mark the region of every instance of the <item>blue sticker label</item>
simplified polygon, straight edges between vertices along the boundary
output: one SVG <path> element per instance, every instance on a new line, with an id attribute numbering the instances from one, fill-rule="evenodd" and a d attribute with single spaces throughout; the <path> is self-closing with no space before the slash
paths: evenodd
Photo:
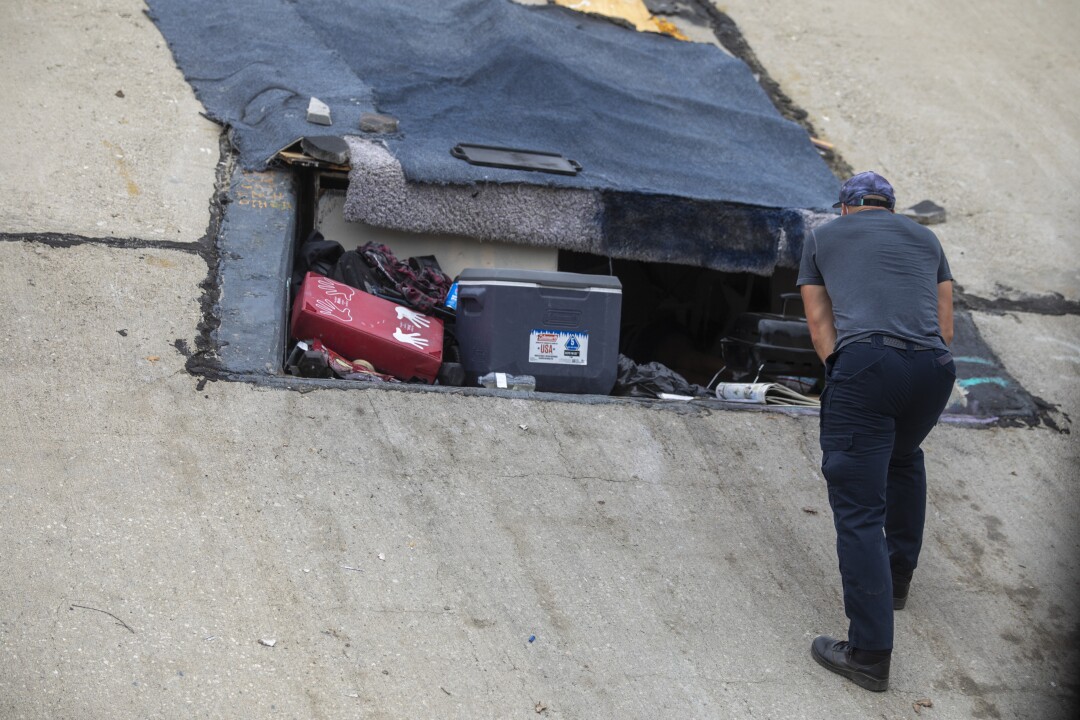
<path id="1" fill-rule="evenodd" d="M 528 362 L 576 365 L 587 365 L 588 357 L 588 333 L 553 330 L 533 329 L 530 334 Z"/>

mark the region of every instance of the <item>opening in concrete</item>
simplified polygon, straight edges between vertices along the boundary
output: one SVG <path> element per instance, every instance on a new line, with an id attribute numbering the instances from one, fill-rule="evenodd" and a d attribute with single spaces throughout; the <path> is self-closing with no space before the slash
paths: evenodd
<path id="1" fill-rule="evenodd" d="M 687 383 L 707 381 L 706 375 L 718 368 L 726 368 L 718 380 L 745 382 L 782 375 L 792 378 L 815 376 L 805 367 L 789 367 L 810 357 L 808 365 L 817 363 L 803 345 L 801 354 L 791 352 L 794 340 L 786 335 L 806 332 L 800 305 L 784 298 L 794 291 L 795 270 L 781 266 L 769 274 L 725 273 L 690 266 L 614 259 L 588 252 L 544 251 L 512 243 L 482 243 L 462 237 L 444 237 L 434 253 L 453 273 L 471 263 L 489 267 L 511 263 L 619 278 L 622 292 L 617 349 L 646 364 L 652 358 L 686 374 Z M 337 224 L 361 235 L 351 241 L 358 244 L 367 231 L 402 248 L 401 252 L 428 252 L 434 239 L 338 222 L 334 212 L 349 184 L 345 172 L 292 167 L 257 172 L 235 167 L 222 202 L 213 289 L 204 326 L 207 350 L 189 358 L 189 369 L 202 375 L 296 388 L 315 386 L 372 388 L 373 384 L 333 379 L 305 379 L 286 374 L 285 367 L 291 344 L 289 321 L 293 290 L 291 279 L 297 245 L 317 226 L 329 230 Z M 960 374 L 945 419 L 963 423 L 1022 422 L 1040 416 L 1036 401 L 1015 381 L 984 342 L 968 312 L 957 309 L 953 347 Z M 422 390 L 481 393 L 502 391 L 466 387 L 397 383 L 394 387 Z M 537 393 L 532 397 L 598 402 L 607 396 Z M 482 262 L 446 253 L 456 243 L 465 251 L 486 253 Z M 795 384 L 800 393 L 813 394 L 816 388 Z"/>
<path id="2" fill-rule="evenodd" d="M 666 388 L 671 395 L 714 397 L 718 383 L 775 383 L 811 398 L 820 390 L 824 370 L 813 350 L 798 297 L 795 269 L 779 267 L 770 275 L 720 271 L 678 264 L 623 259 L 517 242 L 483 241 L 459 235 L 413 232 L 382 228 L 345 219 L 350 179 L 344 170 L 296 167 L 297 221 L 292 250 L 292 283 L 286 315 L 290 322 L 280 370 L 291 375 L 479 388 L 488 372 L 509 374 L 512 388 L 583 394 L 654 396 Z M 407 362 L 403 370 L 364 356 L 348 346 L 341 348 L 332 332 L 315 331 L 297 312 L 308 261 L 300 251 L 315 231 L 353 255 L 372 243 L 387 246 L 397 259 L 434 258 L 450 281 L 479 270 L 503 273 L 495 284 L 505 287 L 505 279 L 531 279 L 557 273 L 563 278 L 594 278 L 588 285 L 606 284 L 596 278 L 615 278 L 620 300 L 612 329 L 594 315 L 591 328 L 571 319 L 560 326 L 558 301 L 531 298 L 545 306 L 518 312 L 521 322 L 501 332 L 514 335 L 512 352 L 470 346 L 477 341 L 457 316 L 466 309 L 446 307 L 447 297 L 423 312 L 422 326 L 408 312 L 421 310 L 386 287 L 376 290 L 322 269 L 321 274 L 405 307 L 396 313 L 402 327 L 386 328 L 400 340 L 429 341 L 428 351 L 436 341 L 425 334 L 437 323 L 443 331 L 438 365 L 422 374 Z M 558 376 L 580 374 L 582 382 L 548 381 L 553 370 L 537 356 L 544 338 L 537 332 L 559 330 L 575 349 L 570 354 L 583 365 L 555 368 Z M 328 317 L 342 292 L 326 286 L 331 295 L 316 298 Z M 657 383 L 633 383 L 651 372 L 671 371 Z M 503 292 L 498 302 L 526 302 L 526 296 Z M 608 363 L 611 371 L 598 377 L 588 363 Z M 584 359 L 578 341 L 591 343 Z M 504 337 L 486 337 L 484 342 L 508 342 Z M 527 376 L 524 385 L 514 385 L 514 376 Z M 487 378 L 487 385 L 501 387 L 499 378 Z M 553 327 L 540 327 L 548 318 Z"/>

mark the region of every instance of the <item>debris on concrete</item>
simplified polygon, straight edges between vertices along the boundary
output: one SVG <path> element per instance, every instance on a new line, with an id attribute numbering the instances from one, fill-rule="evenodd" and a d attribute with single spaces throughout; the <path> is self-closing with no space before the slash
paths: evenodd
<path id="1" fill-rule="evenodd" d="M 304 153 L 316 159 L 339 165 L 347 165 L 349 157 L 349 148 L 347 144 L 342 138 L 335 136 L 307 136 L 301 139 L 301 147 Z"/>
<path id="2" fill-rule="evenodd" d="M 362 568 L 353 567 L 345 565 L 340 565 L 340 568 L 346 570 L 359 572 L 363 572 Z"/>
<path id="3" fill-rule="evenodd" d="M 294 376 L 314 378 L 330 378 L 334 377 L 350 380 L 359 380 L 373 382 L 398 382 L 395 377 L 373 371 L 371 363 L 361 359 L 350 361 L 326 346 L 318 338 L 307 341 L 297 341 L 286 361 L 286 372 Z"/>
<path id="4" fill-rule="evenodd" d="M 523 423 L 524 424 L 519 424 L 519 428 L 523 431 L 528 431 L 529 427 L 528 425 Z"/>
<path id="5" fill-rule="evenodd" d="M 493 389 L 504 389 L 534 392 L 536 388 L 536 380 L 535 376 L 529 375 L 515 375 L 499 372 L 488 372 L 478 378 L 478 384 L 486 388 Z"/>
<path id="6" fill-rule="evenodd" d="M 366 132 L 386 134 L 394 133 L 398 132 L 399 124 L 398 119 L 388 115 L 377 113 L 362 113 L 360 120 L 360 130 Z"/>
<path id="7" fill-rule="evenodd" d="M 620 396 L 658 398 L 661 394 L 706 397 L 711 395 L 709 388 L 690 383 L 683 376 L 657 361 L 639 364 L 628 356 L 620 354 L 618 360 L 616 382 L 612 394 Z"/>
<path id="8" fill-rule="evenodd" d="M 330 110 L 329 106 L 313 96 L 309 102 L 307 113 L 307 121 L 312 123 L 329 126 L 332 125 Z"/>
<path id="9" fill-rule="evenodd" d="M 802 507 L 802 511 L 807 514 L 814 515 L 820 514 L 818 510 L 811 507 Z"/>
<path id="10" fill-rule="evenodd" d="M 268 647 L 272 647 L 276 646 L 277 640 L 273 638 L 265 638 L 259 640 L 259 644 Z"/>
<path id="11" fill-rule="evenodd" d="M 117 616 L 114 614 L 106 610 L 78 604 L 71 604 L 68 610 L 80 609 L 89 610 L 108 615 L 114 619 L 118 624 L 134 634 L 136 634 L 135 630 L 129 625 Z"/>
<path id="12" fill-rule="evenodd" d="M 959 381 L 954 384 L 953 389 L 946 407 L 948 412 L 961 412 L 967 409 L 968 403 L 968 390 Z"/>
<path id="13" fill-rule="evenodd" d="M 921 714 L 921 708 L 932 708 L 933 704 L 932 700 L 928 698 L 925 698 L 917 700 L 913 703 L 913 708 L 916 714 Z"/>
<path id="14" fill-rule="evenodd" d="M 464 385 L 466 376 L 464 368 L 460 363 L 452 362 L 443 362 L 440 368 L 437 376 L 437 380 L 440 385 L 460 387 Z"/>
<path id="15" fill-rule="evenodd" d="M 535 713 L 540 714 L 547 710 L 547 706 L 542 702 L 538 701 L 535 706 Z"/>
<path id="16" fill-rule="evenodd" d="M 115 96 L 119 98 L 125 98 L 125 94 L 122 89 L 116 91 Z"/>
<path id="17" fill-rule="evenodd" d="M 347 151 L 343 158 L 335 153 L 336 159 L 342 160 L 338 162 L 327 159 L 330 155 L 326 153 L 315 154 L 308 149 L 310 142 L 305 146 L 305 142 L 315 139 L 310 137 L 301 137 L 292 141 L 274 154 L 273 159 L 290 166 L 307 167 L 336 170 L 350 170 L 350 162 Z M 335 136 L 320 136 L 324 137 L 337 137 Z"/>
<path id="18" fill-rule="evenodd" d="M 929 200 L 924 200 L 909 208 L 902 210 L 901 214 L 923 225 L 930 225 L 942 223 L 946 222 L 946 209 Z"/>
<path id="19" fill-rule="evenodd" d="M 663 393 L 663 392 L 656 396 L 660 400 L 672 402 L 689 402 L 695 399 L 694 396 L 669 393 Z"/>
<path id="20" fill-rule="evenodd" d="M 715 390 L 716 398 L 721 401 L 737 403 L 764 405 L 774 405 L 804 407 L 820 407 L 819 398 L 801 394 L 779 383 L 718 383 Z"/>

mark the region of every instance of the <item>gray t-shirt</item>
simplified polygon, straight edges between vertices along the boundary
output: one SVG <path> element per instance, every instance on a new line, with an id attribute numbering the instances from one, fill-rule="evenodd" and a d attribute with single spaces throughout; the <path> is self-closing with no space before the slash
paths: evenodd
<path id="1" fill-rule="evenodd" d="M 841 217 L 811 232 L 804 243 L 797 285 L 824 285 L 832 302 L 837 333 L 836 349 L 872 334 L 879 333 L 911 341 L 923 346 L 946 348 L 938 323 L 938 283 L 954 279 L 939 240 L 931 230 L 905 217 L 882 210 L 867 210 Z"/>

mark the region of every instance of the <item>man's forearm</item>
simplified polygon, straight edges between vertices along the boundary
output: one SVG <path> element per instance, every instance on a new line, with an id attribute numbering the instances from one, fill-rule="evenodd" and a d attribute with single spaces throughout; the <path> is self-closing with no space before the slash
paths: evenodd
<path id="1" fill-rule="evenodd" d="M 950 280 L 938 284 L 938 313 L 939 327 L 942 337 L 947 345 L 951 345 L 954 333 L 953 306 L 953 282 Z"/>
<path id="2" fill-rule="evenodd" d="M 803 300 L 808 326 L 816 353 L 823 362 L 834 350 L 837 336 L 832 304 L 824 286 L 818 285 L 804 285 L 800 289 Z"/>
<path id="3" fill-rule="evenodd" d="M 823 363 L 834 350 L 836 341 L 836 331 L 834 326 L 830 323 L 827 327 L 822 326 L 816 333 L 812 325 L 810 328 L 811 337 L 815 350 L 817 354 Z"/>

